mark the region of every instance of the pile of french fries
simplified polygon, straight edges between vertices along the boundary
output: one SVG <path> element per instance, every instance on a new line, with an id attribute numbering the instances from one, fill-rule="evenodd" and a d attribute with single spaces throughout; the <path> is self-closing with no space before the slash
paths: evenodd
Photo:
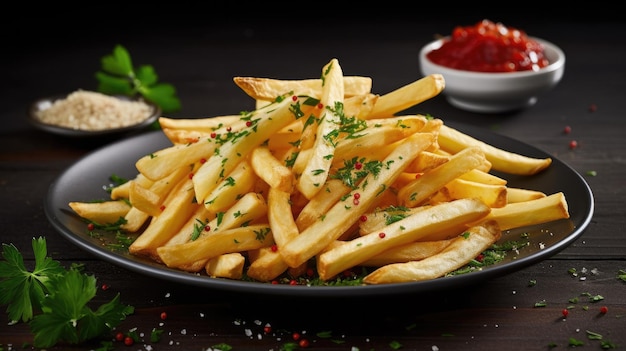
<path id="1" fill-rule="evenodd" d="M 112 189 L 110 198 L 102 202 L 72 202 L 68 205 L 81 217 L 97 223 L 112 223 L 124 218 L 121 229 L 137 236 L 128 251 L 183 271 L 206 272 L 207 276 L 270 282 L 282 276 L 299 277 L 314 269 L 324 282 L 357 267 L 370 267 L 370 273 L 363 278 L 364 284 L 382 284 L 436 279 L 467 264 L 502 237 L 506 230 L 569 218 L 567 203 L 563 193 L 546 194 L 532 189 L 513 188 L 489 171 L 531 176 L 551 166 L 551 158 L 533 158 L 497 148 L 445 125 L 441 119 L 401 112 L 439 94 L 446 86 L 442 75 L 432 74 L 384 95 L 373 94 L 370 77 L 344 76 L 338 60 L 334 58 L 323 67 L 320 79 L 290 80 L 235 76 L 234 82 L 255 101 L 256 110 L 239 114 L 196 119 L 160 118 L 161 130 L 173 144 L 136 160 L 137 177 Z"/>

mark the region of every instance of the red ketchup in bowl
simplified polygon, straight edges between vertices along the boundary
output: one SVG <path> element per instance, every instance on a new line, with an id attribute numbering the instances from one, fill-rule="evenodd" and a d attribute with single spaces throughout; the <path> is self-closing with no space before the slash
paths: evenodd
<path id="1" fill-rule="evenodd" d="M 524 31 L 487 20 L 483 20 L 472 26 L 457 26 L 450 37 L 446 37 L 441 47 L 428 53 L 427 57 L 436 64 L 454 69 L 481 72 L 502 72 L 535 71 L 550 64 L 548 60 L 544 55 L 543 47 L 540 43 L 527 36 Z"/>

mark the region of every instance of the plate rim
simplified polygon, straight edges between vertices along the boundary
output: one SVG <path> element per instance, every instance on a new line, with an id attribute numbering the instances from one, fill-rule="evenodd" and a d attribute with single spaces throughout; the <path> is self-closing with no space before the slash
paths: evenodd
<path id="1" fill-rule="evenodd" d="M 63 171 L 51 182 L 44 200 L 44 212 L 51 225 L 67 240 L 100 259 L 137 273 L 172 282 L 225 291 L 256 294 L 270 296 L 322 298 L 331 297 L 353 297 L 424 293 L 442 290 L 447 288 L 469 285 L 514 272 L 549 258 L 566 248 L 579 238 L 587 228 L 593 216 L 595 208 L 593 193 L 589 185 L 581 175 L 566 163 L 534 146 L 487 129 L 451 122 L 445 123 L 471 135 L 488 133 L 503 141 L 532 150 L 536 156 L 550 156 L 553 160 L 553 164 L 558 165 L 571 173 L 572 179 L 582 184 L 581 193 L 585 201 L 580 223 L 575 223 L 572 231 L 556 243 L 541 250 L 502 265 L 489 266 L 483 270 L 460 275 L 416 282 L 375 285 L 345 286 L 296 286 L 215 278 L 200 274 L 181 271 L 139 258 L 130 259 L 103 247 L 94 245 L 82 235 L 73 232 L 66 227 L 62 219 L 57 217 L 58 213 L 72 210 L 60 208 L 53 200 L 60 183 L 70 172 L 91 159 L 116 148 L 153 141 L 169 142 L 161 130 L 147 132 L 105 145 L 83 156 Z"/>

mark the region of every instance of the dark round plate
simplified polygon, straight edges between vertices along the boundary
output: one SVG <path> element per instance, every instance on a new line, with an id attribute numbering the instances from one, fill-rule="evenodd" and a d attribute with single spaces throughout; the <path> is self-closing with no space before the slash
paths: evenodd
<path id="1" fill-rule="evenodd" d="M 113 143 L 89 154 L 64 171 L 51 185 L 44 204 L 45 213 L 50 222 L 66 239 L 99 258 L 133 271 L 167 281 L 226 291 L 277 296 L 304 297 L 334 297 L 367 296 L 430 292 L 447 289 L 453 289 L 516 271 L 551 257 L 568 246 L 580 237 L 592 218 L 594 207 L 593 195 L 587 183 L 577 172 L 561 161 L 552 157 L 554 163 L 546 170 L 534 176 L 514 176 L 497 174 L 508 180 L 510 186 L 539 190 L 549 194 L 561 191 L 565 194 L 569 206 L 570 218 L 530 227 L 520 228 L 519 233 L 530 232 L 530 245 L 521 249 L 517 254 L 509 254 L 505 260 L 497 264 L 475 272 L 425 281 L 394 284 L 359 286 L 297 286 L 241 281 L 217 278 L 175 270 L 154 262 L 122 252 L 108 250 L 106 243 L 107 238 L 93 238 L 87 232 L 85 223 L 67 206 L 70 201 L 88 201 L 98 199 L 107 199 L 109 195 L 102 188 L 109 184 L 109 176 L 116 175 L 130 179 L 138 174 L 134 163 L 142 156 L 171 145 L 169 141 L 160 130 Z M 497 147 L 533 157 L 551 157 L 537 148 L 487 130 L 469 126 L 454 125 L 455 128 Z"/>
<path id="2" fill-rule="evenodd" d="M 36 116 L 36 112 L 46 108 L 56 101 L 64 98 L 68 95 L 60 95 L 51 97 L 43 98 L 37 100 L 32 103 L 28 112 L 28 122 L 34 127 L 43 131 L 67 137 L 83 138 L 88 137 L 102 137 L 107 136 L 120 135 L 144 129 L 148 127 L 152 124 L 160 117 L 161 111 L 160 107 L 153 103 L 137 98 L 132 98 L 121 95 L 114 95 L 117 99 L 141 101 L 147 104 L 151 109 L 151 114 L 147 118 L 140 122 L 133 125 L 123 127 L 92 131 L 88 130 L 75 129 L 61 126 L 44 123 Z"/>

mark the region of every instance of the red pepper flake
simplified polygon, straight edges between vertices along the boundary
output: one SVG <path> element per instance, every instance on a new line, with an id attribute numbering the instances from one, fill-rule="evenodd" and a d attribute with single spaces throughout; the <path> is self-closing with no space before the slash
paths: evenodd
<path id="1" fill-rule="evenodd" d="M 201 158 L 200 161 L 201 164 L 207 163 L 205 162 L 207 161 L 206 158 Z"/>
<path id="2" fill-rule="evenodd" d="M 252 123 L 251 121 L 246 121 L 246 126 L 249 127 L 253 124 Z"/>
<path id="3" fill-rule="evenodd" d="M 298 97 L 295 95 L 292 96 L 292 101 L 294 101 L 294 102 L 298 100 Z"/>
<path id="4" fill-rule="evenodd" d="M 215 138 L 217 137 L 217 133 L 216 132 L 212 132 L 211 134 L 210 132 L 210 137 L 214 139 Z"/>
<path id="5" fill-rule="evenodd" d="M 575 140 L 571 140 L 569 143 L 569 148 L 573 150 L 574 149 L 578 147 L 578 142 Z"/>
<path id="6" fill-rule="evenodd" d="M 208 231 L 207 232 L 211 230 L 211 227 L 209 225 L 205 225 L 204 230 L 204 231 Z"/>
<path id="7" fill-rule="evenodd" d="M 323 109 L 324 105 L 322 103 L 318 103 L 317 106 L 318 109 Z"/>
<path id="8" fill-rule="evenodd" d="M 195 173 L 189 173 L 188 178 L 191 179 L 193 178 L 194 174 Z"/>
<path id="9" fill-rule="evenodd" d="M 127 346 L 132 346 L 134 343 L 134 341 L 132 337 L 128 336 L 127 335 L 124 339 L 124 344 Z"/>
<path id="10" fill-rule="evenodd" d="M 166 320 L 167 318 L 167 313 L 165 312 L 161 312 L 160 317 L 161 320 Z"/>
<path id="11" fill-rule="evenodd" d="M 589 106 L 589 112 L 596 112 L 597 110 L 597 105 L 593 103 Z"/>
<path id="12" fill-rule="evenodd" d="M 274 243 L 271 247 L 271 251 L 273 252 L 277 252 L 278 250 L 278 246 L 275 244 Z"/>
<path id="13" fill-rule="evenodd" d="M 365 215 L 361 215 L 359 219 L 361 222 L 366 222 L 368 219 L 369 218 Z"/>
<path id="14" fill-rule="evenodd" d="M 267 334 L 271 333 L 272 329 L 271 326 L 267 325 L 265 326 L 264 327 L 264 333 Z"/>
<path id="15" fill-rule="evenodd" d="M 102 284 L 101 288 L 104 292 L 105 291 L 109 289 L 109 285 L 107 284 Z"/>
<path id="16" fill-rule="evenodd" d="M 476 258 L 477 261 L 479 262 L 483 262 L 484 258 L 484 255 L 483 254 L 479 254 Z"/>
<path id="17" fill-rule="evenodd" d="M 291 281 L 290 279 L 289 285 L 298 285 L 298 284 L 297 280 L 293 279 Z"/>
<path id="18" fill-rule="evenodd" d="M 309 347 L 310 344 L 308 340 L 307 339 L 303 339 L 301 340 L 300 340 L 298 344 L 301 348 L 305 348 Z"/>
<path id="19" fill-rule="evenodd" d="M 164 211 L 166 207 L 165 205 L 161 205 L 160 208 L 161 211 Z"/>
<path id="20" fill-rule="evenodd" d="M 308 267 L 306 271 L 306 275 L 309 277 L 313 277 L 315 273 L 315 272 L 312 268 Z"/>
<path id="21" fill-rule="evenodd" d="M 273 285 L 277 285 L 280 283 L 276 280 L 272 280 L 271 283 Z"/>
<path id="22" fill-rule="evenodd" d="M 363 165 L 361 162 L 356 162 L 354 166 L 355 169 L 358 170 L 362 169 Z"/>
<path id="23" fill-rule="evenodd" d="M 355 205 L 359 205 L 360 202 L 358 198 L 354 198 L 353 200 L 353 204 Z"/>
<path id="24" fill-rule="evenodd" d="M 301 334 L 297 332 L 293 332 L 292 334 L 292 338 L 295 342 L 296 341 L 300 340 L 301 336 Z"/>
<path id="25" fill-rule="evenodd" d="M 232 127 L 230 126 L 226 128 L 227 132 L 231 132 L 232 131 Z"/>
<path id="26" fill-rule="evenodd" d="M 417 179 L 419 179 L 422 175 L 422 173 L 416 173 L 414 178 Z"/>
<path id="27" fill-rule="evenodd" d="M 95 225 L 93 223 L 89 223 L 88 225 L 87 223 L 87 228 L 89 231 L 93 231 L 95 229 Z"/>
<path id="28" fill-rule="evenodd" d="M 568 125 L 564 127 L 563 132 L 565 134 L 570 134 L 572 130 L 571 126 Z"/>
<path id="29" fill-rule="evenodd" d="M 563 309 L 562 312 L 563 317 L 567 317 L 569 313 L 569 310 L 567 309 Z"/>
<path id="30" fill-rule="evenodd" d="M 381 239 L 386 237 L 386 234 L 384 232 L 380 232 L 378 235 Z"/>
<path id="31" fill-rule="evenodd" d="M 600 309 L 600 313 L 602 314 L 606 314 L 608 311 L 608 307 L 606 306 L 602 306 Z"/>
<path id="32" fill-rule="evenodd" d="M 125 337 L 124 333 L 120 332 L 117 332 L 115 336 L 115 340 L 118 341 L 123 341 Z"/>

